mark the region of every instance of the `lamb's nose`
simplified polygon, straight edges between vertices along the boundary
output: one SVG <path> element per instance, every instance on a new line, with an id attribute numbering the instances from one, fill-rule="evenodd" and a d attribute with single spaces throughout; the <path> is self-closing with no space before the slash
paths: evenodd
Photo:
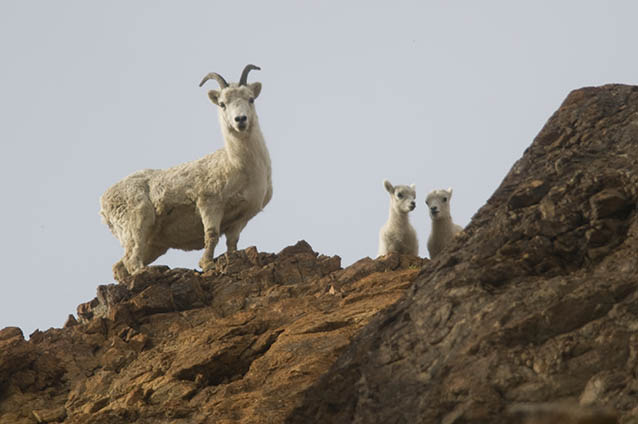
<path id="1" fill-rule="evenodd" d="M 413 200 L 410 204 L 411 209 L 414 209 L 416 206 L 416 204 Z"/>
<path id="2" fill-rule="evenodd" d="M 244 122 L 247 120 L 247 116 L 245 115 L 241 115 L 243 116 L 236 116 L 234 119 L 237 123 Z"/>
<path id="3" fill-rule="evenodd" d="M 438 212 L 438 208 L 436 207 L 431 207 L 431 211 L 432 213 L 436 213 Z"/>

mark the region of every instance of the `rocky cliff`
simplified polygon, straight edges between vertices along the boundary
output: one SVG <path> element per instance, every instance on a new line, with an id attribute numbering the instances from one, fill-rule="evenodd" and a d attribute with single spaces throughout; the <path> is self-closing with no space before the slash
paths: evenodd
<path id="1" fill-rule="evenodd" d="M 289 423 L 315 422 L 354 423 L 511 423 L 532 414 L 540 422 L 617 422 L 612 412 L 575 413 L 568 419 L 570 404 L 615 409 L 621 422 L 638 422 L 638 167 L 638 87 L 613 85 L 572 91 L 484 206 L 478 211 L 464 233 L 445 254 L 425 266 L 405 298 L 377 317 L 359 334 L 328 373 L 305 394 L 305 400 L 288 419 Z M 530 402 L 544 404 L 536 408 Z"/>
<path id="2" fill-rule="evenodd" d="M 98 286 L 96 298 L 78 307 L 77 320 L 71 316 L 64 328 L 33 333 L 27 342 L 18 328 L 0 329 L 0 423 L 396 423 L 625 423 L 638 422 L 638 87 L 614 85 L 573 91 L 455 243 L 434 261 L 393 255 L 378 260 L 364 259 L 342 270 L 339 258 L 319 255 L 304 241 L 273 255 L 251 248 L 218 260 L 217 269 L 204 274 L 189 270 L 154 267 L 117 285 Z"/>

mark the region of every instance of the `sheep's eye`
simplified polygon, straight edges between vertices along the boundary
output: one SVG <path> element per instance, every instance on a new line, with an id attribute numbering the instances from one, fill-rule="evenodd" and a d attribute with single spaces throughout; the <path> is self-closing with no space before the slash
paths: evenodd
<path id="1" fill-rule="evenodd" d="M 250 104 L 254 103 L 255 98 L 254 100 L 254 98 L 250 98 L 249 101 L 249 103 L 252 103 Z"/>
<path id="2" fill-rule="evenodd" d="M 445 202 L 447 201 L 447 197 L 445 197 L 442 199 L 444 203 Z"/>
<path id="3" fill-rule="evenodd" d="M 400 200 L 401 199 L 403 198 L 403 194 L 402 193 L 398 193 L 397 196 Z"/>
<path id="4" fill-rule="evenodd" d="M 220 102 L 219 105 L 223 110 L 224 108 L 225 110 L 226 106 L 224 102 Z"/>

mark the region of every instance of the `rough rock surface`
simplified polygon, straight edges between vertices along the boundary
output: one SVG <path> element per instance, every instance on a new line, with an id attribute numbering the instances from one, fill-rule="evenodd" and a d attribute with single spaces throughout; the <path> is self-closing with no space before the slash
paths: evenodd
<path id="1" fill-rule="evenodd" d="M 378 260 L 364 259 L 342 270 L 339 257 L 318 256 L 305 241 L 276 254 L 262 254 L 253 247 L 218 260 L 218 269 L 204 274 L 190 270 L 153 267 L 119 284 L 98 286 L 96 298 L 78 307 L 79 322 L 71 315 L 63 328 L 34 332 L 26 342 L 20 329 L 11 327 L 0 330 L 0 423 L 23 424 L 31 423 L 100 424 L 135 423 L 280 423 L 302 401 L 302 392 L 328 370 L 341 352 L 378 311 L 396 302 L 414 280 L 425 260 L 414 257 L 391 255 Z"/>
<path id="2" fill-rule="evenodd" d="M 638 422 L 638 120 L 638 87 L 612 85 L 584 89 L 573 91 L 554 114 L 484 207 L 478 211 L 463 234 L 447 252 L 425 266 L 406 297 L 374 319 L 339 358 L 332 369 L 305 393 L 305 400 L 286 421 L 290 423 L 315 422 L 346 423 L 488 423 L 536 422 L 589 423 L 617 422 Z M 616 413 L 596 413 L 598 407 L 611 408 Z M 549 407 L 526 407 L 530 403 L 550 403 Z M 594 408 L 592 413 L 580 412 L 580 407 Z"/>

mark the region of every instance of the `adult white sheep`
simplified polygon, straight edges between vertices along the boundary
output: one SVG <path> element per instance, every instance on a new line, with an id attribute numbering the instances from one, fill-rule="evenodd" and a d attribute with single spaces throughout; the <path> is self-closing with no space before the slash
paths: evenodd
<path id="1" fill-rule="evenodd" d="M 239 83 L 229 83 L 218 73 L 210 73 L 203 78 L 200 87 L 208 80 L 215 79 L 222 89 L 208 91 L 209 99 L 218 106 L 221 129 L 224 140 L 224 147 L 200 159 L 163 170 L 148 169 L 136 172 L 110 187 L 101 198 L 101 214 L 104 221 L 125 249 L 124 257 L 112 267 L 116 279 L 120 280 L 130 274 L 136 274 L 170 248 L 185 250 L 206 249 L 198 265 L 204 270 L 212 268 L 215 248 L 221 235 L 225 234 L 228 253 L 236 250 L 240 233 L 247 223 L 268 204 L 272 196 L 271 161 L 259 124 L 253 101 L 260 95 L 261 83 L 247 83 L 248 72 L 261 69 L 248 64 L 242 72 Z"/>
<path id="2" fill-rule="evenodd" d="M 442 189 L 430 191 L 426 199 L 426 203 L 429 209 L 429 213 L 432 220 L 432 229 L 427 243 L 430 258 L 433 259 L 451 242 L 454 236 L 464 229 L 460 226 L 452 222 L 450 211 L 450 202 L 452 195 L 452 187 L 446 190 Z"/>
<path id="3" fill-rule="evenodd" d="M 410 223 L 408 214 L 415 209 L 416 205 L 415 200 L 416 196 L 415 185 L 403 185 L 393 186 L 388 180 L 384 180 L 383 184 L 386 190 L 390 195 L 390 204 L 389 217 L 386 223 L 381 229 L 379 235 L 379 247 L 378 256 L 382 256 L 392 252 L 403 254 L 410 254 L 418 257 L 418 241 L 415 229 Z"/>

